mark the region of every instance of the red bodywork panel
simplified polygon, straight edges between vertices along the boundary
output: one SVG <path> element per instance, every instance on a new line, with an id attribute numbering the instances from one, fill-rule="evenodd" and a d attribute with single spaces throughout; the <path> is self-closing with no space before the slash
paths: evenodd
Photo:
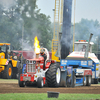
<path id="1" fill-rule="evenodd" d="M 23 79 L 24 77 L 29 78 L 30 76 L 30 80 L 28 81 L 34 82 L 35 80 L 34 79 L 35 75 L 22 74 L 20 76 L 20 81 L 26 81 Z M 45 85 L 46 79 L 46 77 L 43 77 L 43 82 Z"/>
<path id="2" fill-rule="evenodd" d="M 26 59 L 33 59 L 34 55 L 35 57 L 35 52 L 33 51 L 22 51 L 14 50 L 12 51 L 17 52 L 23 54 L 23 57 Z M 51 59 L 51 57 L 52 53 L 50 51 L 49 53 L 49 59 Z"/>
<path id="3" fill-rule="evenodd" d="M 39 66 L 42 70 L 43 69 L 44 59 L 43 57 L 39 57 L 38 59 L 36 58 L 32 59 L 28 59 L 26 60 L 32 61 L 36 61 L 36 64 L 35 65 L 37 70 Z M 36 74 L 36 70 L 35 69 L 35 73 L 27 72 L 27 70 L 25 71 L 29 74 Z M 26 65 L 26 70 L 27 68 L 27 63 Z"/>
<path id="4" fill-rule="evenodd" d="M 46 69 L 48 69 L 51 63 L 52 62 L 47 62 L 45 68 Z"/>
<path id="5" fill-rule="evenodd" d="M 23 54 L 23 57 L 26 59 L 32 59 L 35 54 L 35 52 L 33 51 L 20 51 L 14 50 L 14 52 L 17 52 Z"/>
<path id="6" fill-rule="evenodd" d="M 92 75 L 92 70 L 85 70 L 84 73 L 84 75 Z"/>
<path id="7" fill-rule="evenodd" d="M 43 77 L 43 81 L 45 85 L 46 79 L 46 77 Z"/>
<path id="8" fill-rule="evenodd" d="M 23 78 L 24 77 L 30 77 L 30 81 L 34 82 L 34 75 L 33 75 L 21 74 L 20 77 L 20 81 L 24 81 Z"/>

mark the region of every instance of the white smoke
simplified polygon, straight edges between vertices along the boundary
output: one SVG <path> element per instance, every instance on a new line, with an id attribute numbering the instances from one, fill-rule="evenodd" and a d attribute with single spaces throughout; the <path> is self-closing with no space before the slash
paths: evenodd
<path id="1" fill-rule="evenodd" d="M 95 20 L 81 19 L 82 20 L 78 23 L 76 23 L 75 28 L 75 40 L 79 40 L 83 39 L 84 40 L 88 40 L 91 32 L 93 35 L 92 39 L 90 40 L 93 42 L 95 42 L 97 36 L 98 37 L 99 36 L 100 38 L 100 24 L 97 20 L 93 21 Z M 83 33 L 84 31 L 84 35 Z M 80 32 L 80 30 L 81 30 L 81 31 Z M 81 34 L 81 32 L 82 32 L 82 33 Z"/>
<path id="2" fill-rule="evenodd" d="M 29 45 L 28 41 L 23 40 L 22 42 L 22 38 L 20 41 L 20 43 L 22 46 L 21 45 L 23 53 L 24 51 L 27 52 L 26 55 L 26 59 L 29 58 L 27 59 L 31 59 L 35 58 L 36 55 L 34 51 L 34 42 L 32 47 L 31 45 L 30 47 L 30 43 Z"/>
<path id="3" fill-rule="evenodd" d="M 29 46 L 31 45 L 27 42 L 29 41 L 24 41 L 23 39 L 23 42 L 21 38 L 20 43 L 22 46 L 21 45 L 22 49 L 22 50 L 33 51 L 34 51 L 34 43 L 33 46 Z"/>
<path id="4" fill-rule="evenodd" d="M 16 0 L 0 0 L 0 4 L 6 9 L 8 9 L 15 5 L 16 5 Z"/>
<path id="5" fill-rule="evenodd" d="M 93 33 L 93 37 L 91 41 L 94 41 L 95 43 L 96 37 L 100 36 L 100 28 L 95 26 L 92 22 L 90 25 L 91 26 L 87 28 L 89 28 L 89 32 L 92 33 Z"/>

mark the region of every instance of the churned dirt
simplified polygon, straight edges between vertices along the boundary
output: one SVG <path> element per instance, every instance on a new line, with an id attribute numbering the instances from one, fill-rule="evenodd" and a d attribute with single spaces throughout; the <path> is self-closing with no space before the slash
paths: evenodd
<path id="1" fill-rule="evenodd" d="M 90 86 L 84 86 L 76 87 L 72 88 L 66 87 L 53 88 L 47 87 L 39 88 L 35 86 L 27 87 L 28 86 L 23 87 L 19 87 L 18 85 L 18 81 L 17 80 L 13 81 L 8 81 L 10 80 L 5 81 L 7 80 L 3 81 L 5 80 L 0 80 L 0 93 L 47 93 L 47 91 L 57 92 L 64 93 L 78 93 L 93 94 L 100 94 L 100 84 L 94 84 Z"/>

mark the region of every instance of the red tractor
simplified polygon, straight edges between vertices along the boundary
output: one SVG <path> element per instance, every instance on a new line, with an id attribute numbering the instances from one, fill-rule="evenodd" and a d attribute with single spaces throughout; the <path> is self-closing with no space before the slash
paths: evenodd
<path id="1" fill-rule="evenodd" d="M 49 58 L 49 54 L 46 48 L 42 48 L 40 54 L 36 54 L 36 57 L 33 59 L 27 59 L 26 61 L 26 65 L 24 65 L 23 69 L 22 74 L 19 75 L 19 79 L 18 82 L 19 80 L 19 85 L 20 87 L 24 87 L 26 84 L 37 83 L 37 85 L 40 89 L 41 88 L 47 83 L 48 86 L 51 87 L 58 87 L 60 85 L 61 77 L 61 72 L 60 65 L 53 60 L 47 59 Z M 43 53 L 44 52 L 46 53 Z"/>

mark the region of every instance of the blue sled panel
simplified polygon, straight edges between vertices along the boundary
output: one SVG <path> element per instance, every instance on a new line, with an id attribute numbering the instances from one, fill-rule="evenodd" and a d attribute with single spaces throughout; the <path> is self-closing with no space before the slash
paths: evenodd
<path id="1" fill-rule="evenodd" d="M 83 84 L 83 78 L 76 78 L 76 82 L 75 86 L 82 86 Z"/>

